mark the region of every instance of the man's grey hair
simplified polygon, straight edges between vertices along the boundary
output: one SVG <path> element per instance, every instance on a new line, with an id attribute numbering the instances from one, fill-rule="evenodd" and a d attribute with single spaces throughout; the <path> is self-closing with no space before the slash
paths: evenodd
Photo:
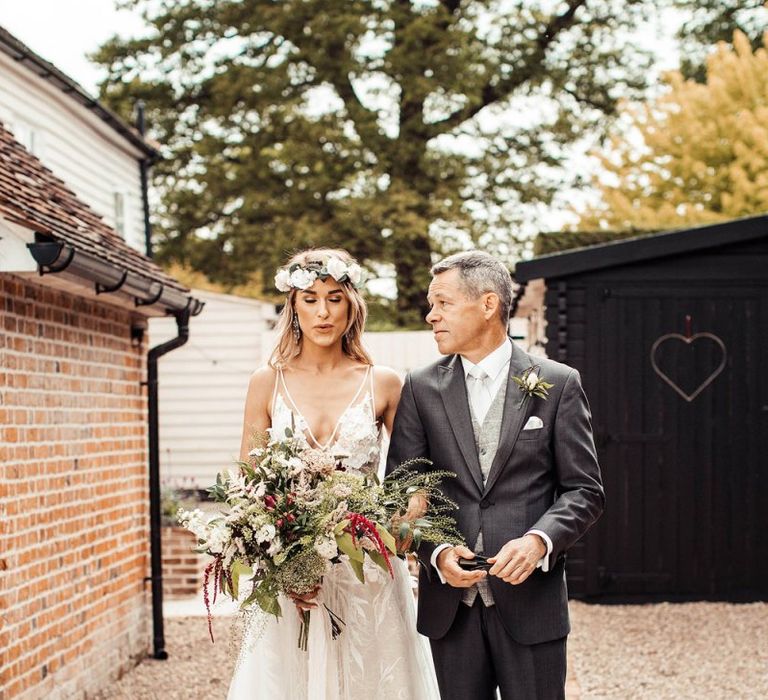
<path id="1" fill-rule="evenodd" d="M 432 266 L 430 273 L 434 276 L 453 269 L 458 270 L 468 298 L 477 299 L 483 294 L 490 292 L 495 293 L 500 300 L 499 309 L 500 318 L 505 328 L 508 325 L 513 296 L 513 287 L 510 273 L 502 263 L 487 253 L 479 251 L 469 251 L 452 255 Z"/>

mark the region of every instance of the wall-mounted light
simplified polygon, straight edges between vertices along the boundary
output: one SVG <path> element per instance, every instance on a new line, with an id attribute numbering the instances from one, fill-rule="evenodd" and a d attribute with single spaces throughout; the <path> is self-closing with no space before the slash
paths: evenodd
<path id="1" fill-rule="evenodd" d="M 131 323 L 130 330 L 130 342 L 132 347 L 137 349 L 141 347 L 144 339 L 145 332 L 147 328 L 147 324 L 145 320 L 140 318 L 134 318 Z"/>

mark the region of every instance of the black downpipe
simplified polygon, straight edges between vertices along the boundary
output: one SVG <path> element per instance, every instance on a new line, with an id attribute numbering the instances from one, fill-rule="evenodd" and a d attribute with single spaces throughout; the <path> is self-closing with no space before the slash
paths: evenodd
<path id="1" fill-rule="evenodd" d="M 151 570 L 154 659 L 164 660 L 169 657 L 165 649 L 163 609 L 163 586 L 161 536 L 161 503 L 159 453 L 158 386 L 158 359 L 163 355 L 185 344 L 189 336 L 190 308 L 175 313 L 178 332 L 178 336 L 149 350 L 147 372 L 148 402 L 149 474 L 151 560 Z"/>
<path id="2" fill-rule="evenodd" d="M 151 259 L 153 255 L 150 218 L 148 196 L 148 172 L 151 162 L 149 158 L 142 158 L 139 162 L 141 192 L 143 209 L 146 256 Z M 136 104 L 137 124 L 137 129 L 143 138 L 145 132 L 144 102 L 140 101 Z"/>

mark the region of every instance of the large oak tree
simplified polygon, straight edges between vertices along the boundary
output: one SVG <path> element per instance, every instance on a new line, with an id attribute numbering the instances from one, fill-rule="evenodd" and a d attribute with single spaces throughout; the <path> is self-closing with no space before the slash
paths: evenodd
<path id="1" fill-rule="evenodd" d="M 631 34 L 653 3 L 628 0 L 246 0 L 129 0 L 122 4 L 143 11 L 149 31 L 142 38 L 109 40 L 93 57 L 109 70 L 101 87 L 102 99 L 127 116 L 138 99 L 145 101 L 153 135 L 164 145 L 166 159 L 155 166 L 155 183 L 163 197 L 159 215 L 159 255 L 203 270 L 212 280 L 239 283 L 256 269 L 267 281 L 288 250 L 307 245 L 341 245 L 368 264 L 393 263 L 397 286 L 396 319 L 401 326 L 421 323 L 432 256 L 475 244 L 510 255 L 527 205 L 545 205 L 575 177 L 561 168 L 569 146 L 615 113 L 618 98 L 638 95 L 644 86 L 650 59 L 633 46 Z"/>

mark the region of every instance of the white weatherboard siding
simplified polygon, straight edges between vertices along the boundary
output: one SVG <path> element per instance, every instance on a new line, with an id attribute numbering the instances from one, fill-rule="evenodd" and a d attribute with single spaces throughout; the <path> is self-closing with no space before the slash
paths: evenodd
<path id="1" fill-rule="evenodd" d="M 124 138 L 85 107 L 48 82 L 5 54 L 0 52 L 0 120 L 14 135 L 16 139 L 35 155 L 111 226 L 115 226 L 114 193 L 121 192 L 125 202 L 125 240 L 139 251 L 144 252 L 143 218 L 138 164 L 141 157 L 139 151 Z"/>
<path id="2" fill-rule="evenodd" d="M 160 462 L 162 478 L 171 485 L 189 485 L 189 478 L 197 481 L 197 487 L 204 488 L 212 484 L 217 472 L 230 466 L 239 454 L 244 404 L 249 377 L 261 363 L 265 333 L 274 317 L 274 306 L 260 301 L 194 289 L 192 294 L 206 303 L 201 313 L 190 320 L 190 336 L 186 344 L 161 357 L 159 363 Z M 150 321 L 149 348 L 178 335 L 174 319 L 155 319 Z"/>

